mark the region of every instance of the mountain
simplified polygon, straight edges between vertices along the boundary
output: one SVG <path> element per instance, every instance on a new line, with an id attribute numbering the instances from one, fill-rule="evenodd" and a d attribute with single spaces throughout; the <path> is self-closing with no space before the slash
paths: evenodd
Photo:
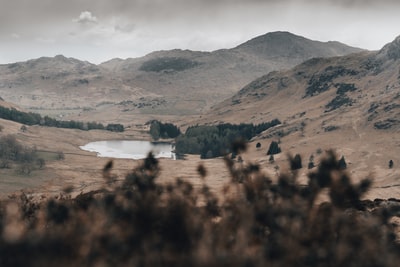
<path id="1" fill-rule="evenodd" d="M 289 70 L 271 72 L 251 82 L 242 88 L 239 92 L 229 99 L 213 107 L 208 113 L 214 120 L 229 121 L 237 120 L 244 121 L 251 121 L 263 120 L 266 114 L 275 114 L 271 116 L 292 116 L 291 110 L 302 113 L 312 113 L 314 117 L 326 116 L 340 112 L 361 112 L 363 124 L 370 125 L 376 128 L 387 128 L 400 129 L 396 117 L 400 111 L 400 36 L 398 38 L 384 47 L 380 51 L 370 52 L 365 51 L 340 57 L 322 58 L 313 58 Z M 383 127 L 384 122 L 392 122 L 387 125 Z M 235 115 L 240 111 L 240 116 Z"/>
<path id="2" fill-rule="evenodd" d="M 371 175 L 379 177 L 374 183 L 375 188 L 383 189 L 397 186 L 398 169 L 389 169 L 388 164 L 390 160 L 399 163 L 400 159 L 396 148 L 400 145 L 398 135 L 400 128 L 400 36 L 378 51 L 365 51 L 340 57 L 322 58 L 313 58 L 288 70 L 271 72 L 249 83 L 232 97 L 214 106 L 197 120 L 193 120 L 186 125 L 226 123 L 262 123 L 277 118 L 283 123 L 256 136 L 254 142 L 261 142 L 266 149 L 272 140 L 280 141 L 281 149 L 287 153 L 301 153 L 304 163 L 309 158 L 319 155 L 324 149 L 335 149 L 339 156 L 345 156 L 351 167 L 351 172 L 357 174 L 359 178 Z M 265 152 L 254 152 L 256 160 L 268 162 Z"/>
<path id="3" fill-rule="evenodd" d="M 18 104 L 23 108 L 44 114 L 68 116 L 74 119 L 82 115 L 88 120 L 114 119 L 123 116 L 128 122 L 133 114 L 188 115 L 203 112 L 215 104 L 231 96 L 249 82 L 273 70 L 285 69 L 296 65 L 307 59 L 315 57 L 328 57 L 342 55 L 360 51 L 360 49 L 354 48 L 335 42 L 317 42 L 286 32 L 274 32 L 258 37 L 231 49 L 223 49 L 212 52 L 201 52 L 185 50 L 158 51 L 140 58 L 122 60 L 116 59 L 97 65 L 60 55 L 52 58 L 44 57 L 37 59 L 0 66 L 0 94 L 5 100 Z"/>
<path id="4" fill-rule="evenodd" d="M 59 55 L 54 57 L 44 57 L 27 61 L 4 65 L 0 65 L 0 95 L 6 100 L 10 102 L 15 103 L 28 110 L 34 110 L 38 112 L 61 114 L 65 114 L 98 108 L 108 104 L 123 101 L 130 98 L 143 96 L 150 94 L 138 88 L 127 86 L 110 74 L 109 71 L 90 63 Z"/>
<path id="5" fill-rule="evenodd" d="M 314 41 L 286 32 L 273 32 L 253 39 L 232 49 L 223 49 L 212 52 L 200 52 L 185 50 L 160 51 L 152 53 L 142 58 L 122 60 L 113 60 L 100 65 L 110 70 L 127 84 L 136 86 L 164 96 L 172 107 L 177 110 L 181 109 L 184 114 L 202 111 L 237 92 L 243 86 L 252 80 L 261 76 L 273 70 L 278 70 L 292 67 L 308 59 L 315 57 L 327 57 L 343 55 L 361 51 L 360 49 L 351 47 L 335 42 L 322 42 Z"/>
<path id="6" fill-rule="evenodd" d="M 326 57 L 344 55 L 361 51 L 360 49 L 349 47 L 338 42 L 333 41 L 325 42 L 313 41 L 300 36 L 298 36 L 288 32 L 272 32 L 252 39 L 232 49 L 241 53 L 249 54 L 271 60 L 276 60 L 280 58 L 286 59 L 289 63 L 294 59 L 300 63 L 308 59 L 315 57 Z M 290 64 L 284 67 L 289 67 Z M 281 60 L 279 61 L 283 62 L 285 61 Z"/>

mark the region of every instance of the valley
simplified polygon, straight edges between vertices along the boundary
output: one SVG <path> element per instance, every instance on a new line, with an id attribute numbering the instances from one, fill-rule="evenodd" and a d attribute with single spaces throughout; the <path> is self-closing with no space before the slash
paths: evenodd
<path id="1" fill-rule="evenodd" d="M 247 151 L 241 155 L 243 162 L 235 162 L 238 166 L 254 163 L 259 165 L 262 171 L 274 180 L 281 173 L 289 172 L 288 153 L 302 155 L 303 167 L 298 172 L 300 183 L 307 183 L 307 165 L 312 155 L 316 166 L 328 150 L 333 149 L 338 157 L 344 156 L 347 163 L 347 171 L 356 182 L 370 176 L 373 180 L 372 190 L 367 195 L 369 199 L 395 197 L 400 195 L 400 157 L 398 153 L 400 121 L 399 38 L 378 51 L 364 51 L 334 42 L 321 43 L 283 32 L 277 32 L 258 37 L 235 48 L 218 50 L 210 53 L 182 50 L 158 51 L 137 59 L 116 59 L 97 65 L 59 56 L 0 66 L 0 95 L 3 99 L 2 106 L 49 116 L 64 120 L 123 124 L 126 131 L 119 133 L 97 130 L 85 131 L 38 126 L 27 126 L 27 130 L 21 131 L 21 124 L 4 120 L 0 121 L 3 128 L 1 135 L 13 134 L 24 145 L 36 148 L 39 152 L 54 153 L 62 151 L 66 157 L 62 160 L 48 159 L 43 170 L 35 170 L 29 176 L 16 174 L 11 170 L 0 170 L 2 180 L 0 192 L 3 197 L 22 189 L 35 197 L 43 195 L 57 195 L 66 190 L 73 196 L 108 186 L 101 172 L 110 159 L 96 157 L 95 153 L 82 151 L 78 147 L 92 141 L 111 140 L 150 140 L 148 121 L 155 120 L 174 123 L 184 131 L 190 126 L 229 123 L 263 123 L 277 118 L 283 123 L 258 134 L 249 141 Z M 200 159 L 199 155 L 186 155 L 185 160 L 160 159 L 161 169 L 159 180 L 163 184 L 181 177 L 199 187 L 203 183 L 196 167 L 201 163 L 207 170 L 206 182 L 218 194 L 231 177 L 222 158 Z M 112 173 L 121 179 L 142 161 L 129 159 L 113 159 L 114 165 Z M 275 155 L 272 163 L 266 152 L 271 141 L 279 141 L 282 153 Z M 394 162 L 393 168 L 387 167 L 390 160 Z M 255 148 L 258 142 L 262 148 Z"/>

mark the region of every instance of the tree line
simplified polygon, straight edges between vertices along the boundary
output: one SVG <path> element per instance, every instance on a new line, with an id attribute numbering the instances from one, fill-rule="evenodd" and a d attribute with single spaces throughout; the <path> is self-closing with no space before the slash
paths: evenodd
<path id="1" fill-rule="evenodd" d="M 155 120 L 154 120 L 150 122 L 150 133 L 151 137 L 155 140 L 157 140 L 161 138 L 175 138 L 181 134 L 181 132 L 179 128 L 173 124 L 171 123 L 163 123 L 159 121 Z"/>
<path id="2" fill-rule="evenodd" d="M 36 149 L 34 148 L 25 147 L 18 142 L 14 135 L 10 135 L 0 136 L 0 169 L 10 169 L 14 166 L 19 166 L 18 171 L 24 174 L 30 174 L 33 169 L 37 168 L 41 169 L 45 164 L 44 159 L 38 157 Z"/>
<path id="3" fill-rule="evenodd" d="M 94 122 L 84 122 L 71 120 L 67 121 L 57 120 L 48 116 L 42 117 L 40 114 L 36 113 L 19 111 L 14 108 L 8 108 L 0 106 L 0 118 L 17 122 L 22 124 L 29 125 L 39 125 L 51 127 L 64 128 L 78 129 L 83 130 L 91 130 L 96 129 L 112 131 L 117 132 L 124 132 L 124 127 L 120 124 L 109 124 L 106 126 L 100 123 Z"/>
<path id="4" fill-rule="evenodd" d="M 217 157 L 228 154 L 232 152 L 232 143 L 236 140 L 242 139 L 248 141 L 255 136 L 268 129 L 282 123 L 277 119 L 256 125 L 252 124 L 241 124 L 237 125 L 229 123 L 211 126 L 195 126 L 189 127 L 185 133 L 180 135 L 176 139 L 176 152 L 183 154 L 199 154 L 202 159 Z"/>

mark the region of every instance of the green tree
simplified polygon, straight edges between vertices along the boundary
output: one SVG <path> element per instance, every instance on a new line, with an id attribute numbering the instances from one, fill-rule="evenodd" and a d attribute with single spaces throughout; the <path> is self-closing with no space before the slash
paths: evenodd
<path id="1" fill-rule="evenodd" d="M 343 155 L 338 162 L 339 168 L 339 169 L 343 170 L 347 168 L 347 164 Z"/>
<path id="2" fill-rule="evenodd" d="M 302 160 L 300 155 L 298 154 L 297 153 L 293 159 L 290 159 L 290 164 L 291 170 L 295 170 L 303 168 L 302 167 Z"/>
<path id="3" fill-rule="evenodd" d="M 274 141 L 272 141 L 267 152 L 267 155 L 272 155 L 281 153 L 281 148 L 279 146 L 278 142 Z"/>
<path id="4" fill-rule="evenodd" d="M 158 140 L 160 137 L 160 123 L 157 121 L 152 121 L 150 127 L 150 133 L 151 137 L 155 140 Z"/>

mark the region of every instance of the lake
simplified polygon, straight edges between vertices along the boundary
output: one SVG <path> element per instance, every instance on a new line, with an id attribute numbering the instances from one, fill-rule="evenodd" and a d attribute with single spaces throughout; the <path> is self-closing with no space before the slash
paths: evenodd
<path id="1" fill-rule="evenodd" d="M 171 151 L 173 151 L 173 147 L 171 143 L 161 142 L 138 141 L 128 140 L 110 140 L 108 141 L 101 141 L 91 142 L 83 146 L 80 146 L 80 149 L 91 152 L 96 152 L 98 157 L 124 158 L 131 159 L 144 159 L 150 151 L 152 152 L 156 158 L 165 158 L 176 159 L 175 154 Z"/>

